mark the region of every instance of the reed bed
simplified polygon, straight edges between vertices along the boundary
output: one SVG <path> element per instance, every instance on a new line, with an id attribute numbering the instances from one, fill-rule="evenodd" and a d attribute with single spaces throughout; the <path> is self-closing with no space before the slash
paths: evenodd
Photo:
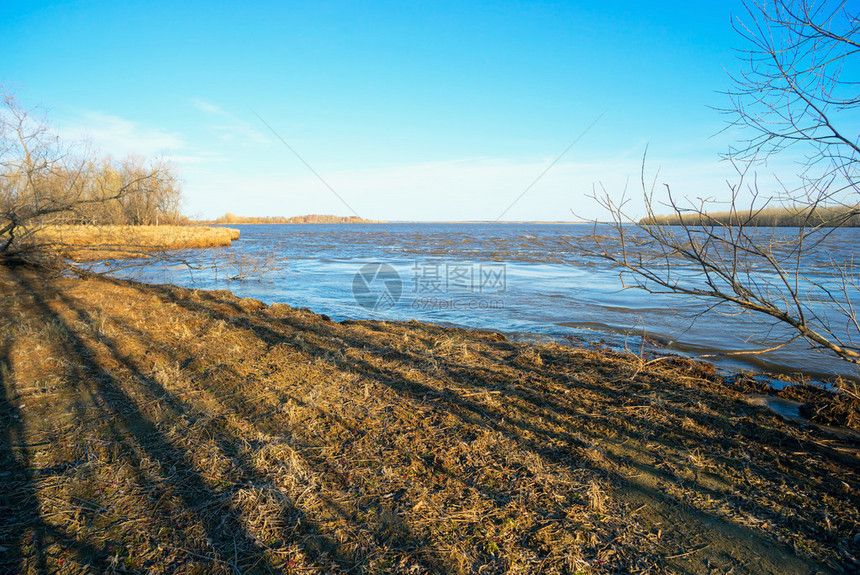
<path id="1" fill-rule="evenodd" d="M 124 259 L 136 257 L 144 257 L 155 252 L 159 252 L 186 249 L 230 246 L 231 242 L 239 239 L 240 232 L 236 229 L 223 227 L 191 226 L 116 226 L 59 225 L 42 227 L 33 234 L 33 241 L 73 261 L 89 261 L 109 259 Z"/>
<path id="2" fill-rule="evenodd" d="M 601 350 L 514 343 L 499 334 L 444 328 L 413 322 L 336 322 L 308 311 L 217 293 L 96 278 L 85 280 L 54 277 L 27 268 L 0 268 L 0 518 L 0 572 L 295 573 L 805 573 L 855 570 L 860 551 L 857 436 L 789 421 L 747 401 L 742 378 L 726 385 L 709 366 L 679 359 L 656 361 Z"/>
<path id="3" fill-rule="evenodd" d="M 794 208 L 782 207 L 714 212 L 699 212 L 692 210 L 687 213 L 656 216 L 640 220 L 641 225 L 663 225 L 712 226 L 720 225 L 733 226 L 743 225 L 749 227 L 856 227 L 860 226 L 860 206 L 825 207 L 821 206 L 807 207 L 809 206 Z"/>

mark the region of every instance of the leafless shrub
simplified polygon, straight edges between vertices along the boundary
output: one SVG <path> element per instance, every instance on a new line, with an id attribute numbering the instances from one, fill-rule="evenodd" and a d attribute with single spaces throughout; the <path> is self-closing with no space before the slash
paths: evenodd
<path id="1" fill-rule="evenodd" d="M 273 251 L 258 253 L 249 253 L 245 252 L 239 253 L 228 250 L 217 250 L 211 259 L 201 266 L 195 267 L 211 272 L 215 281 L 223 280 L 230 281 L 261 281 L 271 276 L 276 270 L 280 269 L 278 255 Z"/>
<path id="2" fill-rule="evenodd" d="M 815 348 L 832 352 L 837 358 L 860 364 L 860 328 L 855 307 L 858 290 L 858 280 L 852 261 L 829 260 L 830 274 L 823 274 L 809 266 L 813 258 L 824 259 L 823 247 L 834 229 L 818 225 L 795 228 L 761 228 L 752 223 L 756 207 L 741 209 L 734 188 L 731 205 L 731 223 L 722 223 L 710 217 L 702 206 L 688 207 L 675 199 L 667 188 L 668 204 L 677 217 L 685 216 L 682 223 L 674 227 L 653 223 L 654 186 L 642 181 L 648 217 L 636 222 L 626 215 L 624 199 L 617 203 L 607 193 L 597 198 L 613 217 L 611 235 L 594 236 L 598 254 L 620 266 L 624 287 L 635 287 L 654 293 L 669 293 L 689 296 L 709 302 L 706 310 L 729 313 L 753 313 L 770 317 L 791 327 L 794 335 L 759 353 L 773 351 L 801 337 Z"/>

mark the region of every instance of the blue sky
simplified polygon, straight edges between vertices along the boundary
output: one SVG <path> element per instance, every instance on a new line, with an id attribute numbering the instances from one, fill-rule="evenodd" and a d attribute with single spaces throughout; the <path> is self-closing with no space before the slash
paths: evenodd
<path id="1" fill-rule="evenodd" d="M 85 137 L 104 153 L 158 155 L 173 159 L 184 179 L 186 213 L 212 218 L 227 212 L 257 216 L 328 213 L 394 220 L 495 220 L 598 116 L 599 120 L 504 216 L 512 220 L 563 220 L 601 215 L 589 195 L 598 184 L 619 197 L 628 181 L 635 196 L 644 146 L 649 145 L 647 170 L 680 195 L 725 197 L 733 168 L 720 160 L 734 134 L 717 134 L 725 119 L 712 108 L 727 105 L 728 73 L 739 67 L 733 49 L 740 43 L 730 19 L 742 13 L 741 3 L 615 2 L 254 3 L 60 2 L 45 4 L 5 0 L 0 7 L 0 83 L 12 88 L 24 105 L 41 107 L 67 138 Z M 349 205 L 344 205 L 261 121 L 262 117 Z"/>

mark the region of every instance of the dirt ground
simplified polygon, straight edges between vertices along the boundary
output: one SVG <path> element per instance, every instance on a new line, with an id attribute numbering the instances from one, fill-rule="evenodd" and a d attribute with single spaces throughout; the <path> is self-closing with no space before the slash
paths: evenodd
<path id="1" fill-rule="evenodd" d="M 708 366 L 678 359 L 653 361 L 605 351 L 509 342 L 499 334 L 443 328 L 420 323 L 336 322 L 310 312 L 238 298 L 226 292 L 206 292 L 101 279 L 64 278 L 22 267 L 0 270 L 0 573 L 855 573 L 860 567 L 858 436 L 787 420 L 747 400 L 742 384 L 724 385 Z"/>

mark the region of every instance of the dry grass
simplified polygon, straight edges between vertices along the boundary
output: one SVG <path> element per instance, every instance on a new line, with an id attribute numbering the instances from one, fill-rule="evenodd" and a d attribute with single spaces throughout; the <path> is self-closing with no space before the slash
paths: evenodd
<path id="1" fill-rule="evenodd" d="M 787 422 L 744 398 L 689 362 L 636 363 L 630 357 L 547 344 L 534 346 L 512 343 L 497 334 L 448 329 L 418 323 L 334 322 L 309 312 L 213 292 L 95 279 L 55 278 L 22 268 L 0 270 L 0 543 L 0 572 L 295 573 L 806 573 L 857 569 L 860 550 L 857 439 Z"/>
<path id="2" fill-rule="evenodd" d="M 776 207 L 744 210 L 702 213 L 693 211 L 689 213 L 655 216 L 650 223 L 661 225 L 679 225 L 683 224 L 696 226 L 700 224 L 709 225 L 721 224 L 726 225 L 740 225 L 764 227 L 812 227 L 817 226 L 856 227 L 860 226 L 860 206 L 851 206 L 831 207 L 815 206 L 813 210 L 808 206 L 801 207 Z M 639 222 L 646 225 L 650 221 L 647 217 Z"/>
<path id="3" fill-rule="evenodd" d="M 226 246 L 239 239 L 239 230 L 221 227 L 185 226 L 99 226 L 66 225 L 62 226 L 47 226 L 37 231 L 34 237 L 34 241 L 74 261 L 90 261 L 106 259 L 119 259 L 144 256 L 148 253 L 159 251 Z"/>

